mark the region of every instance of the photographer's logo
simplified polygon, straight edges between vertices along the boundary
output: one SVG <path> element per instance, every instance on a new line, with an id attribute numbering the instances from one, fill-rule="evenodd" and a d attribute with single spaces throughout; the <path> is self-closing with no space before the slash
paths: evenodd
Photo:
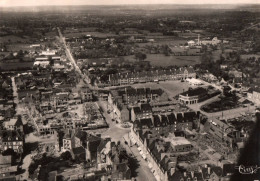
<path id="1" fill-rule="evenodd" d="M 258 165 L 253 166 L 249 166 L 239 165 L 241 166 L 237 166 L 234 168 L 238 169 L 239 173 L 244 174 L 253 174 L 257 173 L 258 169 L 260 169 L 260 167 L 256 166 Z"/>

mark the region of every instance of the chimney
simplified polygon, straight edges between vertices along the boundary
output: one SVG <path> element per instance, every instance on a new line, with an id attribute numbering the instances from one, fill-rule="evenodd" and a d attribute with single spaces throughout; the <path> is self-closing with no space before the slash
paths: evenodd
<path id="1" fill-rule="evenodd" d="M 175 172 L 175 168 L 174 167 L 170 169 L 170 175 L 172 176 Z"/>
<path id="2" fill-rule="evenodd" d="M 208 173 L 210 176 L 210 167 L 208 167 Z"/>
<path id="3" fill-rule="evenodd" d="M 191 178 L 194 178 L 194 171 L 191 171 Z"/>

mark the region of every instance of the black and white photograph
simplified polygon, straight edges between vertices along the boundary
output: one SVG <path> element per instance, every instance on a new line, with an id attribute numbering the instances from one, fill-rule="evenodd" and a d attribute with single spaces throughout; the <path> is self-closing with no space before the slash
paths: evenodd
<path id="1" fill-rule="evenodd" d="M 0 181 L 260 181 L 260 0 L 65 0 L 0 0 Z"/>

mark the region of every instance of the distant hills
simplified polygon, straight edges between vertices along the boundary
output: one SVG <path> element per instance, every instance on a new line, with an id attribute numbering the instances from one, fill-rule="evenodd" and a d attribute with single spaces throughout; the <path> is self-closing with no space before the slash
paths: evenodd
<path id="1" fill-rule="evenodd" d="M 103 11 L 101 10 L 108 12 L 118 11 L 122 11 L 126 10 L 129 11 L 134 10 L 132 11 L 141 10 L 149 11 L 164 10 L 181 10 L 185 9 L 194 10 L 228 10 L 247 11 L 260 12 L 260 4 L 196 4 L 192 5 L 192 4 L 187 5 L 175 4 L 165 4 L 159 5 L 151 4 L 145 5 L 91 5 L 69 6 L 28 6 L 6 7 L 0 7 L 0 12 L 80 12 L 89 11 L 93 12 L 98 11 Z"/>

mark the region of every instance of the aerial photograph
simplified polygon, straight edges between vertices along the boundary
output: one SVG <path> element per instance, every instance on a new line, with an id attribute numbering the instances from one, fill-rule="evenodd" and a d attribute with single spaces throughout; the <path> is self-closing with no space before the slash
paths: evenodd
<path id="1" fill-rule="evenodd" d="M 0 181 L 260 181 L 260 0 L 252 0 L 85 0 L 0 0 Z"/>

